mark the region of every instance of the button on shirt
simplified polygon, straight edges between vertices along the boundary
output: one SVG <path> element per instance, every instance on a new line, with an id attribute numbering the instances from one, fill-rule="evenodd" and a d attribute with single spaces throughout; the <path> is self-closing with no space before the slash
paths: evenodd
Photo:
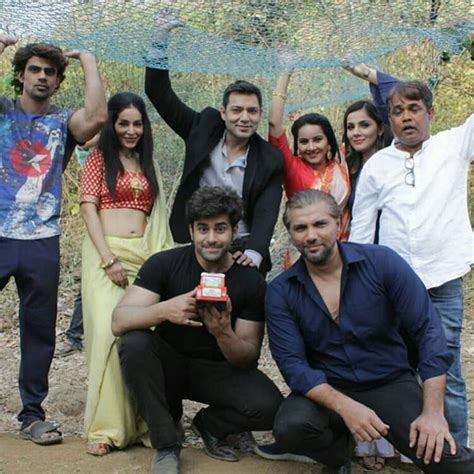
<path id="1" fill-rule="evenodd" d="M 379 243 L 391 247 L 408 262 L 428 288 L 437 287 L 468 272 L 474 260 L 474 241 L 467 205 L 467 188 L 469 165 L 474 159 L 474 114 L 469 119 L 461 126 L 436 134 L 423 143 L 422 148 L 413 155 L 414 186 L 407 184 L 407 172 L 405 161 L 409 154 L 396 148 L 394 144 L 376 153 L 363 167 L 356 191 L 351 227 L 350 242 L 373 243 L 378 211 L 381 211 L 379 238 Z"/>
<path id="2" fill-rule="evenodd" d="M 205 186 L 212 186 L 229 187 L 235 191 L 241 198 L 243 194 L 243 185 L 249 149 L 248 146 L 245 154 L 229 163 L 225 141 L 225 134 L 210 154 L 210 159 L 209 166 L 205 168 L 199 183 L 200 187 Z M 240 219 L 238 226 L 237 238 L 245 238 L 250 235 L 249 228 L 245 219 Z M 250 249 L 246 249 L 244 253 L 248 255 L 254 262 L 258 267 L 262 260 L 262 256 L 257 251 Z"/>
<path id="3" fill-rule="evenodd" d="M 434 308 L 423 284 L 406 262 L 390 249 L 382 246 L 338 242 L 343 262 L 339 316 L 339 325 L 334 321 L 309 275 L 302 257 L 286 272 L 271 282 L 267 289 L 265 308 L 271 352 L 289 387 L 296 393 L 305 394 L 315 386 L 325 383 L 336 385 L 351 384 L 376 384 L 391 380 L 410 368 L 405 344 L 399 332 L 400 326 L 404 327 L 416 343 L 419 353 L 418 371 L 423 380 L 446 373 L 452 362 L 452 356 L 448 353 L 446 341 L 439 317 Z"/>
<path id="4" fill-rule="evenodd" d="M 243 183 L 247 162 L 248 148 L 243 156 L 236 159 L 229 163 L 225 141 L 225 134 L 210 154 L 210 164 L 204 171 L 200 179 L 199 187 L 208 186 L 212 186 L 229 187 L 235 191 L 241 198 L 243 193 Z M 239 223 L 238 237 L 245 237 L 249 235 L 248 226 L 242 219 Z"/>

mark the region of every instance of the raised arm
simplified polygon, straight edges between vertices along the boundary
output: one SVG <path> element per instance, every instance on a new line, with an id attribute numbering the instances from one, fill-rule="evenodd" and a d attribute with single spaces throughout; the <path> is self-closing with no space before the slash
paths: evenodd
<path id="1" fill-rule="evenodd" d="M 170 128 L 182 138 L 186 139 L 189 134 L 193 123 L 199 114 L 181 101 L 172 88 L 169 76 L 169 72 L 166 70 L 153 69 L 147 66 L 145 76 L 145 92 L 157 111 Z"/>
<path id="2" fill-rule="evenodd" d="M 351 73 L 355 76 L 361 79 L 365 80 L 374 85 L 378 85 L 377 71 L 373 67 L 363 63 L 360 64 L 344 66 L 344 69 Z"/>
<path id="3" fill-rule="evenodd" d="M 184 22 L 180 19 L 172 14 L 167 9 L 163 9 L 155 21 L 155 28 L 153 41 L 148 50 L 146 57 L 147 64 L 151 66 L 146 68 L 145 79 L 145 92 L 157 111 L 163 119 L 181 138 L 186 139 L 190 131 L 192 125 L 198 114 L 198 113 L 184 104 L 176 94 L 172 88 L 167 69 L 156 69 L 156 64 L 168 65 L 168 47 L 171 31 L 178 27 L 184 26 Z"/>
<path id="4" fill-rule="evenodd" d="M 374 67 L 364 64 L 358 64 L 351 66 L 346 66 L 345 69 L 360 78 L 369 82 L 370 91 L 375 105 L 384 123 L 388 125 L 388 111 L 386 102 L 388 95 L 391 90 L 400 80 L 392 76 L 381 71 L 376 70 Z"/>
<path id="5" fill-rule="evenodd" d="M 291 73 L 289 72 L 284 72 L 278 77 L 275 89 L 272 95 L 272 100 L 270 106 L 268 118 L 269 122 L 269 136 L 278 137 L 283 133 L 284 129 L 283 125 L 284 123 L 284 109 Z"/>
<path id="6" fill-rule="evenodd" d="M 76 141 L 80 143 L 83 143 L 91 139 L 103 126 L 107 118 L 107 108 L 105 95 L 95 56 L 87 52 L 73 51 L 65 54 L 70 58 L 79 59 L 83 70 L 85 82 L 85 96 L 84 107 L 76 111 L 72 116 L 69 125 L 69 129 Z"/>

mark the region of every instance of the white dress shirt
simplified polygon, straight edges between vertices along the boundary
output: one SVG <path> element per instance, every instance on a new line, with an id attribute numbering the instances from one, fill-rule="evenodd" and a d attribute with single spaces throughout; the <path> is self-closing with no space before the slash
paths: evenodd
<path id="1" fill-rule="evenodd" d="M 466 274 L 474 260 L 474 237 L 469 218 L 467 201 L 469 165 L 474 159 L 474 114 L 463 125 L 439 133 L 430 137 L 414 155 L 414 186 L 410 185 L 411 177 L 405 163 L 410 154 L 397 149 L 394 144 L 374 154 L 364 166 L 357 186 L 349 241 L 364 243 L 373 243 L 378 211 L 381 211 L 379 235 L 379 243 L 395 250 L 408 262 L 428 288 L 433 288 Z"/>

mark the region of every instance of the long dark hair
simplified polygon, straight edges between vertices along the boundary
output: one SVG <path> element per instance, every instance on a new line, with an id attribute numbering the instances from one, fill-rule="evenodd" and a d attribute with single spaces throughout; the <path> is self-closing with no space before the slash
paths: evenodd
<path id="1" fill-rule="evenodd" d="M 97 148 L 102 151 L 104 157 L 106 182 L 110 193 L 115 196 L 117 176 L 124 173 L 124 167 L 119 157 L 120 147 L 119 141 L 115 129 L 115 124 L 119 115 L 123 110 L 134 106 L 140 113 L 142 117 L 143 127 L 143 134 L 138 143 L 135 150 L 138 154 L 140 167 L 149 184 L 152 195 L 156 196 L 158 189 L 158 184 L 153 163 L 153 141 L 150 122 L 146 110 L 145 104 L 141 97 L 133 93 L 127 92 L 121 92 L 112 96 L 108 102 L 108 118 L 106 123 L 101 132 Z"/>
<path id="2" fill-rule="evenodd" d="M 340 160 L 339 149 L 336 137 L 333 129 L 328 119 L 323 115 L 316 113 L 308 113 L 310 114 L 305 114 L 298 118 L 293 124 L 291 128 L 291 132 L 293 136 L 294 154 L 297 155 L 298 151 L 298 137 L 300 129 L 307 124 L 320 126 L 329 143 L 332 157 Z"/>
<path id="3" fill-rule="evenodd" d="M 346 159 L 350 174 L 354 175 L 358 174 L 362 167 L 363 161 L 363 157 L 361 153 L 353 149 L 347 135 L 347 120 L 350 113 L 362 110 L 366 111 L 367 115 L 375 121 L 378 127 L 381 127 L 383 131 L 382 134 L 377 136 L 376 147 L 377 151 L 390 145 L 393 137 L 389 127 L 383 121 L 375 105 L 371 101 L 361 100 L 350 105 L 345 111 L 343 123 L 344 125 L 343 140 L 346 152 Z"/>

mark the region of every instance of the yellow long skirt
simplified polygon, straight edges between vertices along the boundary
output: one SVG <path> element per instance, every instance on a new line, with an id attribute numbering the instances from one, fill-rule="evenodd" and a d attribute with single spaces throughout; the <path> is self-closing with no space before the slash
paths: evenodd
<path id="1" fill-rule="evenodd" d="M 102 262 L 90 238 L 86 235 L 82 249 L 82 293 L 85 347 L 88 369 L 88 389 L 85 416 L 85 433 L 89 443 L 104 442 L 119 449 L 140 441 L 149 446 L 148 430 L 145 423 L 138 414 L 123 382 L 117 346 L 118 338 L 111 333 L 111 321 L 112 311 L 124 294 L 124 290 L 112 283 L 104 270 L 100 266 Z M 114 237 L 107 237 L 108 244 L 126 270 L 130 285 L 144 261 L 154 253 L 172 247 L 172 240 L 167 221 L 163 199 L 156 202 L 144 236 L 140 238 L 126 239 Z"/>

